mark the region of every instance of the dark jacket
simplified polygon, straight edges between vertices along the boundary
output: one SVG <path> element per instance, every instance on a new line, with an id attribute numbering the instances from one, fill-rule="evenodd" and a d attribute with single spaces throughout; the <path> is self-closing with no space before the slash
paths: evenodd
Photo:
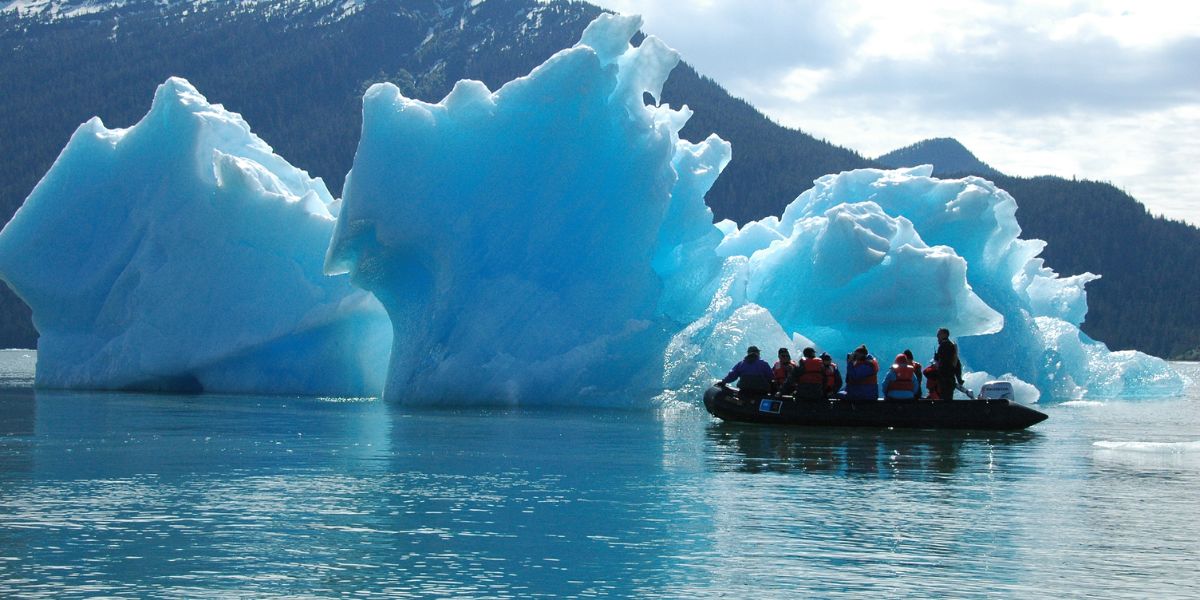
<path id="1" fill-rule="evenodd" d="M 849 399 L 874 400 L 878 398 L 878 381 L 877 376 L 879 369 L 877 360 L 869 354 L 865 360 L 847 365 L 846 374 L 845 396 Z"/>
<path id="2" fill-rule="evenodd" d="M 758 359 L 751 361 L 744 359 L 738 362 L 721 382 L 727 384 L 739 379 L 747 375 L 759 375 L 763 377 L 765 382 L 770 382 L 773 377 L 772 367 L 765 360 Z"/>
<path id="3" fill-rule="evenodd" d="M 938 366 L 937 372 L 939 380 L 948 380 L 952 379 L 960 384 L 963 382 L 962 373 L 962 367 L 958 357 L 958 349 L 956 344 L 948 339 L 939 342 L 934 358 Z"/>

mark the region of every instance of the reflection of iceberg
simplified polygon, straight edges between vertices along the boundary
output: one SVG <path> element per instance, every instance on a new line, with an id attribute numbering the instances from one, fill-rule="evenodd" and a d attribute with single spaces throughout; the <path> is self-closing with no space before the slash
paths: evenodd
<path id="1" fill-rule="evenodd" d="M 638 404 L 653 396 L 699 401 L 699 392 L 737 360 L 745 346 L 814 345 L 838 356 L 862 342 L 885 358 L 907 347 L 928 360 L 937 327 L 950 326 L 976 379 L 1005 376 L 1030 398 L 1039 389 L 1054 396 L 1164 395 L 1179 391 L 1182 380 L 1161 361 L 1136 353 L 1111 353 L 1079 332 L 1090 274 L 1060 279 L 1036 258 L 1044 244 L 1020 239 L 1013 198 L 982 179 L 937 180 L 926 167 L 894 171 L 862 170 L 823 177 L 779 216 L 748 224 L 714 223 L 702 198 L 731 156 L 730 146 L 715 136 L 696 144 L 677 137 L 691 111 L 644 103 L 656 95 L 679 57 L 653 36 L 632 48 L 639 19 L 604 15 L 587 28 L 580 43 L 494 92 L 478 82 L 462 81 L 437 105 L 404 98 L 394 85 L 376 85 L 365 94 L 363 136 L 340 204 L 320 184 L 273 154 L 239 117 L 209 104 L 182 79 L 164 83 L 147 118 L 129 131 L 109 131 L 95 121 L 85 124 L 0 238 L 0 272 L 32 306 L 42 339 L 39 385 L 85 387 L 196 387 L 233 391 L 360 395 L 379 390 L 390 346 L 386 394 L 393 400 Z M 345 273 L 379 300 L 349 287 L 346 278 L 321 278 L 321 253 L 326 271 Z"/>

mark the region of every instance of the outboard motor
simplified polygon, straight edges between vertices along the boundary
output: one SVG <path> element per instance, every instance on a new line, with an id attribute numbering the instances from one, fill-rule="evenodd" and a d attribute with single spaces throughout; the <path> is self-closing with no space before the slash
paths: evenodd
<path id="1" fill-rule="evenodd" d="M 979 399 L 1004 399 L 1015 402 L 1016 400 L 1014 390 L 1011 382 L 1005 381 L 992 381 L 984 384 L 980 391 Z"/>

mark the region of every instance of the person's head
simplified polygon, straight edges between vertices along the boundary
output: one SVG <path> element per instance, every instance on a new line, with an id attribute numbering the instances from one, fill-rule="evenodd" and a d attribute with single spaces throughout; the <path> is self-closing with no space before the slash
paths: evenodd
<path id="1" fill-rule="evenodd" d="M 854 352 L 855 357 L 860 360 L 865 359 L 869 354 L 867 347 L 863 344 L 856 348 Z"/>
<path id="2" fill-rule="evenodd" d="M 806 358 L 815 358 L 816 356 L 815 349 L 811 347 L 807 347 L 803 349 L 803 356 Z"/>
<path id="3" fill-rule="evenodd" d="M 902 353 L 896 356 L 894 361 L 894 365 L 899 366 L 907 366 L 909 363 L 909 357 Z"/>
<path id="4" fill-rule="evenodd" d="M 940 328 L 937 332 L 937 338 L 939 341 L 948 339 L 950 335 L 950 331 L 946 328 Z"/>
<path id="5" fill-rule="evenodd" d="M 746 352 L 747 358 L 754 359 L 758 359 L 760 355 L 760 351 L 758 347 L 754 346 L 749 346 Z"/>
<path id="6" fill-rule="evenodd" d="M 832 362 L 832 358 L 831 355 L 826 352 L 823 352 L 820 356 L 820 358 L 823 362 L 828 364 Z"/>
<path id="7" fill-rule="evenodd" d="M 913 352 L 909 349 L 905 349 L 902 354 L 907 358 L 910 363 L 914 360 Z"/>
<path id="8" fill-rule="evenodd" d="M 790 356 L 790 351 L 786 348 L 779 348 L 778 353 L 778 358 L 782 361 L 789 361 L 791 357 Z"/>

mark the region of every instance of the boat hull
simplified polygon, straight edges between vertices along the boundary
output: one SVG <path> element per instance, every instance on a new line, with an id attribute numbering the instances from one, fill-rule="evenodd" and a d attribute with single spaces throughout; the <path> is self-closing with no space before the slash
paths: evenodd
<path id="1" fill-rule="evenodd" d="M 739 399 L 735 389 L 713 386 L 705 394 L 705 406 L 710 414 L 726 421 L 779 425 L 924 428 L 1010 430 L 1024 429 L 1048 418 L 1044 413 L 1008 400 L 956 400 L 948 401 L 922 400 L 902 402 L 871 400 L 862 401 L 836 400 L 798 401 L 790 399 L 755 398 Z"/>

